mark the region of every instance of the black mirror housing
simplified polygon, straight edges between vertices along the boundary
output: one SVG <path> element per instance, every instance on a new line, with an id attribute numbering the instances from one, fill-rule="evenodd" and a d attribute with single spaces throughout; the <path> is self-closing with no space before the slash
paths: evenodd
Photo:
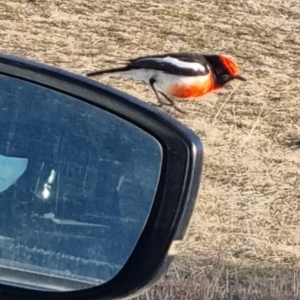
<path id="1" fill-rule="evenodd" d="M 150 195 L 144 221 L 135 237 L 136 242 L 132 244 L 132 249 L 124 259 L 119 269 L 102 283 L 96 281 L 86 286 L 78 284 L 78 277 L 72 284 L 72 276 L 67 277 L 69 289 L 56 289 L 55 285 L 63 284 L 63 278 L 51 276 L 51 271 L 42 274 L 38 272 L 14 268 L 12 257 L 9 265 L 2 262 L 10 255 L 4 257 L 5 244 L 0 245 L 0 298 L 10 300 L 30 299 L 59 300 L 79 300 L 118 299 L 135 296 L 154 284 L 165 271 L 173 258 L 168 252 L 173 242 L 183 239 L 198 193 L 203 163 L 203 149 L 201 141 L 195 133 L 170 116 L 137 99 L 115 89 L 85 77 L 67 72 L 60 69 L 0 53 L 0 87 L 10 93 L 5 102 L 0 100 L 0 110 L 16 100 L 15 81 L 23 88 L 18 93 L 20 101 L 12 107 L 14 111 L 23 105 L 22 100 L 26 101 L 28 115 L 32 102 L 44 113 L 40 120 L 55 116 L 54 110 L 50 116 L 51 108 L 61 95 L 60 105 L 56 110 L 59 115 L 64 110 L 71 118 L 58 128 L 65 128 L 66 133 L 62 139 L 61 130 L 57 130 L 57 140 L 67 140 L 75 131 L 79 132 L 95 123 L 94 129 L 98 130 L 99 142 L 94 142 L 94 134 L 88 129 L 74 145 L 73 152 L 79 147 L 84 147 L 84 137 L 99 148 L 93 151 L 91 146 L 85 148 L 96 157 L 101 149 L 107 149 L 101 154 L 115 155 L 115 165 L 119 166 L 124 163 L 124 176 L 119 169 L 112 171 L 108 164 L 93 182 L 97 182 L 101 178 L 107 178 L 107 185 L 116 178 L 113 189 L 104 189 L 109 193 L 118 191 L 125 178 L 136 178 L 137 188 L 130 190 L 118 195 L 118 203 L 122 203 L 125 215 L 132 211 L 132 217 L 142 214 L 142 201 Z M 64 202 L 63 211 L 56 208 L 55 212 L 63 214 L 64 219 L 48 212 L 45 207 L 52 207 L 47 198 L 49 187 L 42 193 L 35 189 L 30 206 L 19 206 L 24 217 L 21 225 L 25 228 L 24 235 L 33 226 L 44 223 L 45 229 L 39 233 L 35 230 L 36 240 L 26 239 L 32 243 L 47 242 L 43 235 L 50 230 L 64 231 L 69 237 L 56 245 L 59 247 L 82 228 L 81 235 L 92 235 L 96 244 L 98 234 L 105 232 L 97 228 L 87 230 L 87 220 L 82 218 L 72 222 L 66 216 L 75 216 L 78 211 L 91 210 L 78 201 L 77 205 L 79 209 L 70 212 L 75 201 Z M 2 197 L 8 200 L 13 190 L 22 184 L 15 181 L 26 173 L 27 161 L 21 164 L 14 164 L 15 177 L 6 176 L 9 183 L 0 187 L 0 202 Z M 2 160 L 7 164 L 17 161 L 13 158 L 21 155 L 18 149 L 14 149 L 14 156 L 1 152 L 1 143 L 6 144 L 9 136 L 4 133 L 0 135 L 0 169 Z M 18 117 L 5 119 L 3 112 L 2 128 L 11 128 L 12 120 L 18 125 Z M 22 244 L 21 231 L 14 231 L 8 237 L 19 241 L 11 247 Z M 59 169 L 53 167 L 45 184 L 51 185 Z M 72 123 L 83 105 L 90 112 L 85 116 Z M 101 141 L 107 131 L 117 135 L 118 139 Z M 120 237 L 114 241 L 114 250 L 123 247 L 125 242 Z M 0 235 L 5 236 L 9 228 L 0 222 Z M 38 249 L 50 249 L 56 241 L 48 238 L 48 245 Z M 86 246 L 85 252 L 92 248 L 87 241 L 82 241 L 82 247 Z M 99 241 L 99 249 L 88 255 L 90 259 L 105 243 Z M 25 105 L 16 116 L 25 116 Z M 124 225 L 114 223 L 114 228 L 123 226 L 123 233 L 128 228 Z M 123 157 L 126 149 L 128 145 L 131 154 Z M 47 95 L 34 100 L 33 95 L 40 94 Z M 86 174 L 91 174 L 93 167 L 93 162 Z M 85 203 L 94 197 L 86 195 Z M 83 150 L 79 152 L 73 162 L 77 160 Z M 111 127 L 114 122 L 118 122 L 118 127 Z M 32 207 L 35 212 L 27 211 L 28 207 Z M 93 220 L 100 219 L 100 212 Z M 78 186 L 82 183 L 78 174 Z M 125 199 L 136 199 L 124 203 Z M 130 226 L 128 230 L 134 230 L 135 226 Z M 75 257 L 80 249 L 72 253 Z M 24 91 L 31 91 L 30 97 Z M 106 228 L 113 223 L 105 223 Z M 64 154 L 64 160 L 70 154 Z M 83 189 L 79 187 L 77 195 Z M 65 118 L 59 117 L 59 122 Z M 71 142 L 65 142 L 69 147 Z M 55 121 L 53 127 L 58 126 Z M 36 260 L 29 260 L 34 264 Z M 77 270 L 71 269 L 71 273 Z M 149 193 L 145 194 L 146 188 Z"/>

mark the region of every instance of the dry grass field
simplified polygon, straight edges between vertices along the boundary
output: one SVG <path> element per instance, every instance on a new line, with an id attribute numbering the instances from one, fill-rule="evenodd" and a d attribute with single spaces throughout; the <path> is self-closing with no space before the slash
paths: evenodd
<path id="1" fill-rule="evenodd" d="M 205 0 L 163 0 L 159 1 L 133 0 L 74 0 L 70 1 L 54 0 L 2 0 L 0 7 L 0 51 L 15 54 L 60 67 L 80 74 L 104 67 L 111 67 L 118 58 L 127 58 L 139 55 L 181 51 L 226 53 L 236 58 L 248 82 L 235 82 L 219 94 L 210 95 L 198 102 L 180 102 L 180 107 L 188 110 L 188 115 L 181 115 L 173 111 L 168 112 L 194 130 L 203 139 L 205 154 L 205 164 L 202 183 L 196 208 L 178 257 L 166 276 L 154 287 L 138 298 L 143 300 L 154 299 L 228 299 L 300 299 L 300 56 L 300 0 Z M 103 77 L 102 82 L 110 84 L 143 100 L 155 102 L 155 97 L 148 87 L 129 80 Z"/>

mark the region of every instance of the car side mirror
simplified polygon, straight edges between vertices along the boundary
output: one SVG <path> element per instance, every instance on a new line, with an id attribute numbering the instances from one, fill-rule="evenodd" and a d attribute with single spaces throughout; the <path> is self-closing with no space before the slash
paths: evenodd
<path id="1" fill-rule="evenodd" d="M 133 296 L 155 283 L 173 259 L 169 251 L 173 242 L 182 239 L 188 224 L 195 203 L 201 175 L 203 154 L 201 141 L 195 133 L 168 115 L 126 94 L 92 80 L 51 67 L 14 57 L 0 54 L 0 291 L 0 299 L 50 299 L 69 300 L 117 299 Z"/>

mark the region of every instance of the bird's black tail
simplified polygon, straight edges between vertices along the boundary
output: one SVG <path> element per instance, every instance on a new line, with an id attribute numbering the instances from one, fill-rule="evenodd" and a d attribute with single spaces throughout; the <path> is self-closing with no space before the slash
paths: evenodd
<path id="1" fill-rule="evenodd" d="M 124 67 L 115 68 L 109 69 L 96 71 L 87 73 L 86 75 L 87 77 L 91 77 L 107 74 L 115 73 L 119 73 L 123 72 L 128 71 L 131 69 L 126 66 Z"/>

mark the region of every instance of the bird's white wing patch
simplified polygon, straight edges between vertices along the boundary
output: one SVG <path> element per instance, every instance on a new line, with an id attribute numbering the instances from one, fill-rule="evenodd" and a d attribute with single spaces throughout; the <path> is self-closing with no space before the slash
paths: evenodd
<path id="1" fill-rule="evenodd" d="M 205 72 L 205 68 L 202 64 L 195 62 L 188 62 L 182 61 L 176 58 L 167 56 L 168 57 L 159 58 L 155 57 L 155 58 L 152 57 L 140 59 L 143 60 L 151 60 L 160 63 L 168 63 L 173 65 L 179 68 L 190 69 L 191 69 L 197 72 Z"/>

